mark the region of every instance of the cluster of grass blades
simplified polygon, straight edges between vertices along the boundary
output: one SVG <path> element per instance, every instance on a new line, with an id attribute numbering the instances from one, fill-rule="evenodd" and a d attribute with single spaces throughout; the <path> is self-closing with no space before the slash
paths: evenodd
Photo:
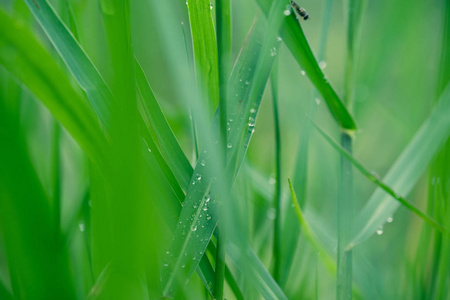
<path id="1" fill-rule="evenodd" d="M 356 120 L 368 126 L 361 114 L 361 82 L 366 74 L 358 67 L 364 57 L 360 53 L 368 1 L 345 0 L 343 13 L 332 0 L 325 1 L 322 6 L 306 1 L 295 6 L 291 1 L 253 0 L 239 2 L 227 0 L 150 1 L 108 0 L 6 0 L 0 2 L 0 242 L 0 299 L 399 299 L 450 299 L 449 137 L 450 133 L 450 3 L 443 1 L 444 15 L 439 49 L 440 59 L 434 103 L 416 124 L 423 124 L 394 149 L 399 155 L 390 157 L 391 166 L 366 164 L 367 156 L 382 157 L 378 150 L 363 152 Z M 373 261 L 382 247 L 364 248 L 398 210 L 400 225 L 394 232 L 401 236 L 419 231 L 417 223 L 423 227 L 419 238 L 404 239 L 404 250 L 415 248 L 414 254 L 390 250 L 400 266 L 395 271 L 378 270 Z M 342 75 L 329 68 L 331 81 L 324 73 L 325 59 L 341 40 L 346 41 Z M 343 17 L 345 30 L 335 42 L 332 18 L 336 11 Z M 287 81 L 294 81 L 295 118 L 289 111 Z M 426 168 L 430 168 L 426 201 L 415 201 L 420 193 Z M 382 290 L 385 275 L 398 278 L 391 291 Z M 308 21 L 297 13 L 305 6 L 311 5 Z M 371 170 L 375 165 L 387 173 L 381 178 Z M 398 286 L 413 281 L 416 287 L 402 290 Z M 270 114 L 263 100 L 271 97 Z M 313 51 L 316 39 L 319 45 L 317 55 Z M 265 95 L 266 86 L 271 87 L 272 95 Z M 254 134 L 256 126 L 267 129 Z"/>

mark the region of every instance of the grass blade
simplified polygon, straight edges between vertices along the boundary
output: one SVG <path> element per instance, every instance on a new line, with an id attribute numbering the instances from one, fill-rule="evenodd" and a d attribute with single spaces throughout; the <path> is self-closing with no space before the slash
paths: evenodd
<path id="1" fill-rule="evenodd" d="M 204 252 L 217 222 L 215 195 L 221 183 L 213 182 L 218 166 L 214 166 L 220 159 L 214 159 L 214 153 L 219 153 L 212 144 L 200 153 L 199 162 L 196 166 L 191 181 L 175 234 L 175 238 L 169 252 L 167 272 L 163 279 L 165 294 L 170 294 L 174 292 L 177 285 L 177 277 L 189 278 Z M 258 79 L 258 85 L 254 86 L 255 72 L 248 70 L 254 70 L 260 59 L 261 41 L 265 26 L 261 23 L 254 27 L 249 40 L 237 61 L 229 85 L 240 93 L 231 93 L 230 107 L 229 114 L 233 120 L 230 124 L 228 143 L 229 165 L 235 175 L 240 164 L 247 145 L 242 142 L 250 140 L 246 138 L 241 142 L 243 136 L 251 136 L 254 124 L 248 129 L 249 115 L 254 118 L 260 102 L 262 93 L 269 74 L 270 68 L 264 67 L 265 73 L 256 73 L 263 78 Z M 217 113 L 213 123 L 213 132 L 218 133 L 218 116 Z M 266 55 L 264 65 L 271 64 L 273 57 Z M 259 96 L 251 99 L 251 88 L 260 92 L 252 94 Z M 218 136 L 211 140 L 218 140 Z M 201 129 L 207 126 L 200 126 Z"/>
<path id="2" fill-rule="evenodd" d="M 206 0 L 187 0 L 194 52 L 194 59 L 198 91 L 200 98 L 208 107 L 207 111 L 210 113 L 214 111 L 219 102 L 219 82 L 218 61 L 216 40 L 210 6 L 210 2 Z"/>
<path id="3" fill-rule="evenodd" d="M 94 110 L 103 124 L 108 127 L 110 121 L 110 114 L 112 98 L 111 92 L 100 74 L 68 28 L 64 24 L 47 1 L 48 0 L 24 0 L 41 26 L 75 78 L 80 86 L 86 93 Z"/>
<path id="4" fill-rule="evenodd" d="M 104 155 L 102 150 L 106 143 L 105 139 L 98 124 L 96 116 L 78 90 L 72 86 L 69 79 L 50 54 L 34 36 L 30 29 L 24 23 L 11 18 L 4 12 L 0 10 L 0 63 L 13 75 L 26 85 L 29 90 L 49 109 L 57 120 L 68 130 L 90 157 L 98 162 L 102 160 Z"/>
<path id="5" fill-rule="evenodd" d="M 290 179 L 288 179 L 291 196 L 292 201 L 295 207 L 295 211 L 299 221 L 304 233 L 307 238 L 311 243 L 320 253 L 320 257 L 323 261 L 325 265 L 330 271 L 332 274 L 336 274 L 336 264 L 326 250 L 321 244 L 321 243 L 315 235 L 310 228 L 311 227 L 308 223 L 301 209 L 300 204 L 296 196 L 296 194 Z"/>
<path id="6" fill-rule="evenodd" d="M 141 99 L 144 114 L 143 118 L 155 141 L 178 182 L 181 188 L 185 191 L 187 191 L 189 180 L 192 175 L 193 169 L 183 152 L 164 115 L 156 99 L 144 73 L 137 60 L 135 65 L 137 86 Z"/>
<path id="7" fill-rule="evenodd" d="M 356 125 L 352 117 L 324 75 L 317 62 L 308 43 L 301 27 L 296 19 L 295 14 L 291 13 L 291 15 L 285 18 L 280 33 L 283 40 L 287 47 L 299 64 L 304 70 L 311 81 L 323 97 L 331 113 L 337 122 L 342 128 L 350 130 L 356 130 Z M 268 15 L 271 1 L 269 0 L 257 0 L 257 2 L 265 14 Z"/>
<path id="8" fill-rule="evenodd" d="M 346 149 L 339 145 L 319 127 L 314 123 L 315 127 L 322 136 L 329 142 L 331 146 L 352 163 L 354 167 L 358 169 L 364 176 L 377 185 L 380 189 L 375 192 L 375 193 L 383 191 L 389 195 L 388 199 L 392 202 L 392 198 L 396 200 L 395 204 L 395 209 L 401 204 L 421 218 L 430 225 L 443 233 L 448 234 L 449 231 L 426 214 L 422 212 L 416 207 L 394 191 L 393 188 L 377 178 L 374 173 L 368 170 L 349 153 Z M 380 220 L 380 215 L 386 214 L 386 206 L 381 203 L 377 206 L 380 207 L 372 213 L 370 218 L 364 220 L 368 220 L 367 225 L 360 231 L 347 247 L 348 250 L 360 243 L 363 237 L 369 236 L 375 232 L 366 233 L 369 226 L 375 226 L 371 223 L 377 221 L 380 223 L 377 228 L 383 224 L 387 219 L 387 217 Z M 446 120 L 447 124 L 447 132 L 450 128 L 450 122 Z M 360 219 L 367 208 L 367 205 L 361 214 Z M 448 103 L 447 112 L 450 112 L 450 106 Z M 373 195 L 368 205 L 373 201 Z M 418 132 L 422 133 L 424 127 Z M 413 141 L 418 141 L 416 137 Z M 384 181 L 388 181 L 387 177 Z M 404 188 L 401 185 L 400 188 Z M 450 101 L 446 102 L 450 103 Z"/>

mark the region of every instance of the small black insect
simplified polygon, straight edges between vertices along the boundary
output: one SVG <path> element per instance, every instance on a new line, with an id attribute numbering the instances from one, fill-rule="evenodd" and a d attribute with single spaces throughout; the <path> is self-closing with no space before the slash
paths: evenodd
<path id="1" fill-rule="evenodd" d="M 303 18 L 304 20 L 308 20 L 309 18 L 309 16 L 305 9 L 304 9 L 298 5 L 298 4 L 293 1 L 291 1 L 291 5 L 295 10 L 299 16 Z"/>

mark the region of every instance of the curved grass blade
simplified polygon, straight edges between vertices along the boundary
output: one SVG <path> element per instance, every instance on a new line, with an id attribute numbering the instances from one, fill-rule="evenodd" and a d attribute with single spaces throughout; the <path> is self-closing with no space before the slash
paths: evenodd
<path id="1" fill-rule="evenodd" d="M 336 264 L 326 250 L 321 244 L 319 240 L 311 230 L 309 225 L 302 211 L 294 189 L 290 179 L 288 179 L 291 196 L 292 201 L 294 205 L 297 216 L 304 233 L 307 238 L 316 249 L 321 253 L 320 257 L 323 261 L 325 265 L 332 274 L 336 274 Z"/>
<path id="2" fill-rule="evenodd" d="M 137 86 L 141 99 L 144 114 L 143 117 L 146 122 L 155 142 L 158 146 L 167 163 L 172 171 L 180 186 L 185 191 L 187 191 L 189 180 L 192 175 L 193 169 L 183 152 L 164 115 L 155 97 L 143 71 L 137 60 L 136 61 L 135 66 Z"/>
<path id="3" fill-rule="evenodd" d="M 367 178 L 380 187 L 373 195 L 359 216 L 357 224 L 361 224 L 361 227 L 356 225 L 357 228 L 362 228 L 355 236 L 347 247 L 349 249 L 360 243 L 370 236 L 393 214 L 400 204 L 403 205 L 436 229 L 446 234 L 450 232 L 429 216 L 421 211 L 403 197 L 396 193 L 393 188 L 389 186 L 389 182 L 401 192 L 408 193 L 425 169 L 434 154 L 448 137 L 450 132 L 450 120 L 447 118 L 450 113 L 450 86 L 449 86 L 435 109 L 427 121 L 422 126 L 410 144 L 405 150 L 386 176 L 384 181 L 379 180 L 372 172 L 368 170 L 360 163 L 347 151 L 340 146 L 319 127 L 313 123 L 318 132 L 329 142 L 331 146 L 339 152 L 346 158 Z M 392 173 L 397 175 L 394 179 Z M 373 232 L 369 229 L 374 227 Z M 406 172 L 411 170 L 415 172 Z M 383 191 L 389 195 L 385 195 Z"/>
<path id="4" fill-rule="evenodd" d="M 61 20 L 50 5 L 47 0 L 25 0 L 28 6 L 46 34 L 77 81 L 80 86 L 86 93 L 94 110 L 98 116 L 102 124 L 108 127 L 110 123 L 111 104 L 113 97 L 107 85 L 98 71 L 70 31 Z"/>
<path id="5" fill-rule="evenodd" d="M 91 158 L 98 162 L 102 160 L 104 155 L 102 151 L 106 141 L 94 113 L 78 90 L 73 87 L 64 71 L 60 68 L 52 56 L 35 37 L 31 31 L 24 23 L 11 18 L 0 10 L 0 63 L 13 75 L 26 85 L 33 94 L 42 101 L 55 117 L 72 135 Z"/>
<path id="6" fill-rule="evenodd" d="M 302 29 L 297 20 L 294 13 L 291 13 L 291 15 L 285 18 L 281 29 L 280 34 L 285 44 L 311 81 L 323 97 L 332 115 L 340 126 L 344 129 L 351 130 L 356 130 L 356 125 L 352 117 L 337 94 L 336 93 L 323 73 L 318 64 L 307 41 Z M 257 0 L 257 2 L 265 14 L 268 15 L 271 1 L 269 0 Z"/>

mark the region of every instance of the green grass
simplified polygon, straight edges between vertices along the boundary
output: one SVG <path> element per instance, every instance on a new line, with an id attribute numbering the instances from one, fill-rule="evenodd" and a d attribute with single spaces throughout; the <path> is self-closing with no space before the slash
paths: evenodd
<path id="1" fill-rule="evenodd" d="M 0 299 L 450 299 L 450 71 L 450 3 L 446 0 L 432 5 L 407 1 L 299 1 L 311 18 L 300 21 L 287 0 L 206 1 L 32 0 L 1 0 L 0 11 Z"/>

